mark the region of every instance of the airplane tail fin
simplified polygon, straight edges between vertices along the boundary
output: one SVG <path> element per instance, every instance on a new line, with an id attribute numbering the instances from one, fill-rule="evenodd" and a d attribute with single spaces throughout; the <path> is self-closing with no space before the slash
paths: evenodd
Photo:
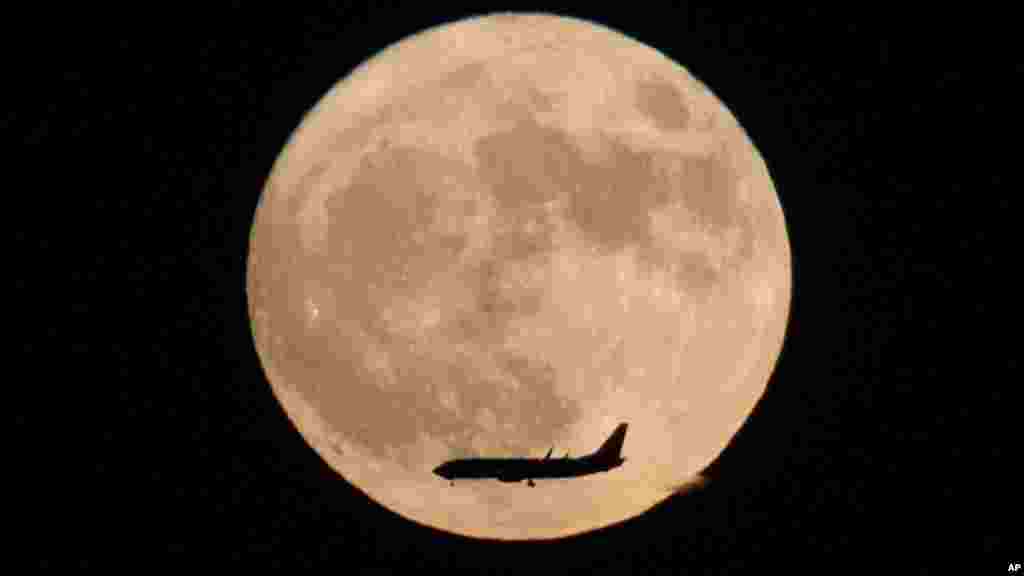
<path id="1" fill-rule="evenodd" d="M 627 423 L 622 423 L 617 426 L 613 432 L 597 451 L 590 455 L 592 459 L 599 462 L 618 463 L 621 458 L 621 453 L 628 425 Z"/>

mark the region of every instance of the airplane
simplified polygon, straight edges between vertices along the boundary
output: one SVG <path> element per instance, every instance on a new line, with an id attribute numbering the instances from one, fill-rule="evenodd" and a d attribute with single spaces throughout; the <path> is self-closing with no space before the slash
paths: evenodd
<path id="1" fill-rule="evenodd" d="M 627 429 L 627 423 L 620 423 L 605 442 L 594 453 L 578 458 L 569 458 L 568 452 L 563 458 L 550 459 L 553 447 L 543 459 L 526 458 L 488 459 L 481 458 L 459 459 L 446 462 L 433 469 L 434 474 L 448 480 L 452 486 L 455 479 L 472 479 L 495 478 L 502 482 L 519 482 L 526 479 L 529 486 L 535 486 L 534 479 L 543 478 L 566 478 L 583 476 L 608 471 L 622 465 L 627 460 L 620 455 Z"/>

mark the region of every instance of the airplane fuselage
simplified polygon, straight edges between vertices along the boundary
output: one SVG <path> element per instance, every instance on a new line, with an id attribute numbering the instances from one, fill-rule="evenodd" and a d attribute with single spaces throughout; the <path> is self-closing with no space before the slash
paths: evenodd
<path id="1" fill-rule="evenodd" d="M 433 470 L 434 474 L 451 481 L 458 479 L 476 479 L 493 478 L 505 482 L 517 482 L 526 479 L 532 485 L 534 479 L 577 477 L 609 471 L 622 465 L 626 460 L 620 456 L 628 424 L 621 423 L 596 452 L 579 458 L 550 458 L 551 450 L 544 459 L 528 458 L 509 458 L 505 459 L 485 458 L 458 459 L 443 463 Z"/>
<path id="2" fill-rule="evenodd" d="M 435 471 L 438 475 L 450 479 L 474 479 L 493 478 L 507 482 L 517 482 L 526 479 L 557 478 L 576 477 L 605 472 L 621 465 L 624 459 L 608 462 L 599 462 L 590 458 L 564 458 L 544 459 L 513 458 L 509 459 L 464 459 L 451 461 L 441 466 Z"/>

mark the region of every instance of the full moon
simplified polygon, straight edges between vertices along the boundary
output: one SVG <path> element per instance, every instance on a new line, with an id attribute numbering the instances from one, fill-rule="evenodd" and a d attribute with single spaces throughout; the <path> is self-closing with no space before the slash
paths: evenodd
<path id="1" fill-rule="evenodd" d="M 341 476 L 378 503 L 408 520 L 465 536 L 497 539 L 548 539 L 587 532 L 640 515 L 691 481 L 725 448 L 763 394 L 782 347 L 791 298 L 791 256 L 783 212 L 766 164 L 732 112 L 682 65 L 620 32 L 587 21 L 545 14 L 490 14 L 430 28 L 384 49 L 341 80 L 308 111 L 272 167 L 256 211 L 248 253 L 247 292 L 255 346 L 274 394 L 307 443 Z M 596 449 L 620 422 L 629 422 L 621 468 L 580 478 L 536 480 L 536 486 L 487 480 L 446 481 L 430 471 L 445 460 L 466 457 L 544 457 L 582 456 Z"/>

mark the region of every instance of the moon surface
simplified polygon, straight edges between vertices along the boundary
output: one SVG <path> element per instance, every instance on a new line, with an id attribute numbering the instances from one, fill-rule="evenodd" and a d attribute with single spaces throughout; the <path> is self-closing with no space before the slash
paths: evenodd
<path id="1" fill-rule="evenodd" d="M 691 480 L 723 450 L 762 396 L 781 349 L 792 295 L 790 250 L 783 213 L 766 165 L 733 114 L 680 64 L 619 32 L 582 20 L 543 14 L 490 14 L 425 30 L 381 51 L 333 87 L 306 115 L 275 163 L 257 208 L 250 244 L 247 285 L 254 340 L 273 392 L 308 444 L 337 472 L 379 504 L 410 520 L 462 535 L 497 539 L 547 539 L 589 531 L 639 515 Z M 622 468 L 576 479 L 538 480 L 536 486 L 487 480 L 448 482 L 430 473 L 440 462 L 457 457 L 504 457 L 582 455 L 597 448 L 619 422 L 630 422 Z"/>

